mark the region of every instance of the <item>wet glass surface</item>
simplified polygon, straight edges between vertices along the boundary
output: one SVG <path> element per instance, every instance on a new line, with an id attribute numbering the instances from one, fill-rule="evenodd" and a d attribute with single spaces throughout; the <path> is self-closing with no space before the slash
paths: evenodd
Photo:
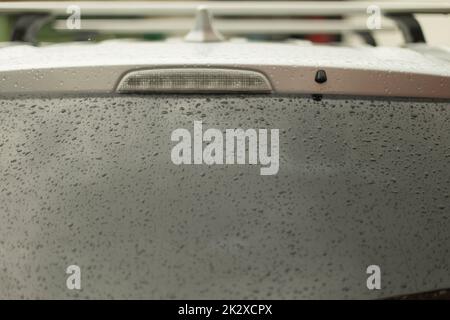
<path id="1" fill-rule="evenodd" d="M 219 96 L 142 96 L 0 100 L 0 298 L 212 298 L 375 298 L 450 287 L 450 103 L 343 99 L 330 98 L 318 101 L 303 97 Z M 192 130 L 194 121 L 203 121 L 203 128 L 280 129 L 280 162 L 278 175 L 260 176 L 260 165 L 174 165 L 170 157 L 172 147 L 171 132 L 179 127 Z M 378 264 L 382 271 L 382 290 L 369 291 L 366 287 L 366 266 Z M 66 267 L 73 264 L 80 266 L 82 274 L 82 290 L 69 291 L 66 287 Z"/>

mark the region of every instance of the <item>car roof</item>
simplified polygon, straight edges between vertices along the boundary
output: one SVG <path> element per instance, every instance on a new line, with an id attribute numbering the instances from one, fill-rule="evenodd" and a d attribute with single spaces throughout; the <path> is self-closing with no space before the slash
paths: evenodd
<path id="1" fill-rule="evenodd" d="M 0 48 L 0 75 L 3 81 L 0 92 L 5 93 L 68 92 L 95 92 L 108 93 L 115 92 L 118 83 L 124 74 L 130 71 L 151 68 L 184 68 L 189 67 L 243 69 L 257 71 L 265 74 L 271 83 L 276 93 L 304 93 L 389 96 L 450 98 L 450 49 L 444 47 L 425 50 L 421 47 L 416 48 L 378 47 L 345 47 L 326 45 L 308 45 L 292 43 L 250 42 L 235 42 L 231 41 L 208 43 L 189 43 L 179 39 L 172 41 L 151 42 L 129 41 L 107 41 L 99 43 L 64 43 L 37 47 L 29 45 L 7 45 Z M 328 76 L 328 81 L 322 85 L 313 81 L 317 70 L 325 70 Z"/>

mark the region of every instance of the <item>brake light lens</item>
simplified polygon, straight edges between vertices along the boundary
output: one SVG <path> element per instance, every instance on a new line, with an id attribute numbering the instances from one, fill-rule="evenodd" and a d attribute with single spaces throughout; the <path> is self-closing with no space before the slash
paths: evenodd
<path id="1" fill-rule="evenodd" d="M 204 68 L 171 68 L 167 69 L 153 69 L 133 71 L 125 75 L 120 82 L 117 88 L 117 92 L 121 93 L 170 92 L 248 92 L 271 92 L 272 88 L 270 83 L 266 76 L 259 72 L 250 70 L 230 69 Z"/>

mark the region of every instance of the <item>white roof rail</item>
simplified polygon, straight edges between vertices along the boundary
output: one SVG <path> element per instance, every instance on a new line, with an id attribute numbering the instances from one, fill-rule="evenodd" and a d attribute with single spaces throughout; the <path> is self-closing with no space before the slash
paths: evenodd
<path id="1" fill-rule="evenodd" d="M 194 14 L 199 6 L 206 6 L 215 15 L 247 15 L 296 16 L 319 15 L 323 16 L 336 15 L 350 15 L 358 13 L 365 14 L 368 7 L 374 5 L 378 6 L 384 14 L 417 13 L 450 13 L 450 3 L 446 1 L 439 2 L 423 1 L 419 2 L 413 1 L 391 1 L 387 2 L 357 1 L 278 1 L 276 3 L 263 1 L 241 1 L 237 2 L 219 1 L 210 2 L 202 1 L 172 1 L 168 2 L 154 1 L 149 2 L 141 1 L 117 1 L 113 2 L 91 1 L 29 1 L 24 2 L 0 2 L 0 13 L 47 13 L 59 15 L 67 15 L 66 9 L 70 6 L 79 6 L 83 15 L 116 15 L 121 16 L 128 15 L 141 16 L 186 15 Z"/>

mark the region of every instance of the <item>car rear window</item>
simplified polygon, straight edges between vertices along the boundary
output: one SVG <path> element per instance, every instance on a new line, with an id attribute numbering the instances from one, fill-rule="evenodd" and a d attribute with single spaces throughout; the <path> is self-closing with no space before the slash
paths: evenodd
<path id="1" fill-rule="evenodd" d="M 448 101 L 421 101 L 345 98 L 325 98 L 319 101 L 306 97 L 287 96 L 189 95 L 133 95 L 50 98 L 0 99 L 0 212 L 4 216 L 0 225 L 1 265 L 8 271 L 0 271 L 0 294 L 4 297 L 62 298 L 74 295 L 63 286 L 66 275 L 60 271 L 75 261 L 88 270 L 80 296 L 94 298 L 120 297 L 125 298 L 335 298 L 389 296 L 450 286 L 440 276 L 448 274 L 450 221 L 447 215 L 450 205 L 450 106 Z M 251 129 L 259 135 L 264 130 L 279 130 L 277 173 L 262 175 L 261 168 L 269 166 L 250 162 L 251 146 L 246 145 L 244 163 L 226 164 L 224 151 L 224 164 L 194 163 L 195 148 L 203 150 L 209 145 L 202 135 L 199 144 L 194 144 L 194 125 L 201 123 L 203 134 L 209 129 L 217 129 L 225 139 L 227 129 Z M 177 129 L 189 131 L 192 138 L 192 164 L 174 164 L 172 153 L 177 143 L 171 138 Z M 362 270 L 374 262 L 384 266 L 385 290 L 373 292 L 362 286 L 367 276 Z M 269 151 L 276 143 L 266 145 Z M 260 138 L 257 149 L 263 146 Z"/>

